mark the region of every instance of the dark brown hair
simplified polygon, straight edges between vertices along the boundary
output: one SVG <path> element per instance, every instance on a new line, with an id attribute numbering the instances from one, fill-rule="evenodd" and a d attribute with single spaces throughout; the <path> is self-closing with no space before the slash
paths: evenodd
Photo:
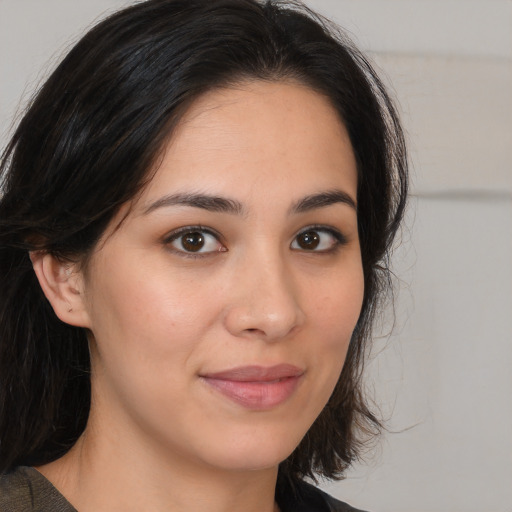
<path id="1" fill-rule="evenodd" d="M 247 80 L 294 79 L 329 97 L 348 131 L 358 165 L 358 223 L 365 281 L 364 303 L 339 382 L 327 405 L 292 455 L 280 465 L 280 478 L 295 479 L 316 474 L 338 478 L 358 454 L 365 433 L 378 431 L 380 424 L 366 404 L 361 381 L 361 372 L 374 318 L 389 284 L 388 254 L 404 210 L 407 181 L 407 162 L 402 132 L 394 108 L 382 84 L 366 58 L 342 34 L 297 2 L 244 0 L 147 0 L 118 12 L 94 27 L 80 40 L 37 93 L 4 152 L 1 165 L 3 193 L 0 208 L 0 472 L 20 464 L 34 465 L 46 463 L 63 455 L 74 444 L 85 427 L 90 406 L 89 357 L 85 330 L 60 322 L 41 291 L 27 253 L 31 250 L 44 250 L 60 258 L 86 258 L 121 205 L 135 196 L 148 180 L 162 146 L 185 108 L 206 91 Z"/>

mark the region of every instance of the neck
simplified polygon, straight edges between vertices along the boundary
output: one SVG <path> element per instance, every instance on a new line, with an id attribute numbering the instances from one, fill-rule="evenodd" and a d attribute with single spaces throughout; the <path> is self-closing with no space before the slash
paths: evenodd
<path id="1" fill-rule="evenodd" d="M 238 509 L 247 512 L 274 512 L 278 510 L 274 501 L 277 467 L 251 471 L 235 471 L 216 468 L 194 461 L 187 460 L 175 453 L 171 455 L 151 448 L 138 446 L 132 442 L 122 443 L 117 432 L 111 432 L 107 438 L 93 435 L 94 429 L 88 427 L 74 447 L 63 457 L 51 463 L 38 468 L 79 512 L 126 512 L 144 510 L 175 512 L 186 510 L 190 512 L 231 512 Z"/>

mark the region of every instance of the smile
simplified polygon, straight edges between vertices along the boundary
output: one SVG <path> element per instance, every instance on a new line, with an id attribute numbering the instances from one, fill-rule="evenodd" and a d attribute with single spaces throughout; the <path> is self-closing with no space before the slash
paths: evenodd
<path id="1" fill-rule="evenodd" d="M 224 371 L 200 376 L 203 381 L 230 400 L 246 408 L 256 410 L 266 410 L 276 407 L 287 400 L 295 391 L 304 373 L 301 369 L 292 365 L 284 364 L 271 367 L 251 366 L 239 367 Z"/>

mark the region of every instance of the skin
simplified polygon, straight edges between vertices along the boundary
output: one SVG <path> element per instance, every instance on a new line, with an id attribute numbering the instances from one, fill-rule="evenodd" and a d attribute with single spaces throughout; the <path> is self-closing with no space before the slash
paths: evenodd
<path id="1" fill-rule="evenodd" d="M 265 512 L 275 511 L 274 492 L 278 464 L 292 452 L 327 402 L 341 371 L 351 335 L 359 315 L 364 290 L 355 203 L 357 186 L 356 164 L 347 132 L 327 99 L 306 87 L 292 82 L 252 82 L 208 93 L 194 103 L 173 134 L 155 176 L 138 199 L 123 208 L 99 242 L 85 270 L 70 268 L 46 254 L 32 254 L 35 271 L 58 316 L 64 321 L 90 329 L 92 410 L 85 433 L 66 456 L 39 469 L 82 512 L 148 510 L 220 512 L 237 510 Z M 230 399 L 203 381 L 203 375 L 245 365 L 270 366 L 283 363 L 294 365 L 303 372 L 290 396 L 276 406 L 254 410 Z M 229 211 L 211 211 L 211 204 L 171 204 L 178 194 L 224 197 L 237 205 Z M 207 227 L 201 252 L 187 252 L 175 230 L 192 225 L 191 233 Z M 320 245 L 305 244 L 304 230 L 316 236 Z M 322 194 L 316 202 L 304 199 Z"/>

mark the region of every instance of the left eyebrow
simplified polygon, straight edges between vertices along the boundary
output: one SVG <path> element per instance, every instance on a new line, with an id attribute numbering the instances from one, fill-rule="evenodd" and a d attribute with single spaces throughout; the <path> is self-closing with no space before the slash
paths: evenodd
<path id="1" fill-rule="evenodd" d="M 332 190 L 323 192 L 315 194 L 309 195 L 296 202 L 290 209 L 290 213 L 294 214 L 299 213 L 303 213 L 314 209 L 326 207 L 338 203 L 342 203 L 348 205 L 357 212 L 357 206 L 355 200 L 348 194 L 340 190 Z"/>

